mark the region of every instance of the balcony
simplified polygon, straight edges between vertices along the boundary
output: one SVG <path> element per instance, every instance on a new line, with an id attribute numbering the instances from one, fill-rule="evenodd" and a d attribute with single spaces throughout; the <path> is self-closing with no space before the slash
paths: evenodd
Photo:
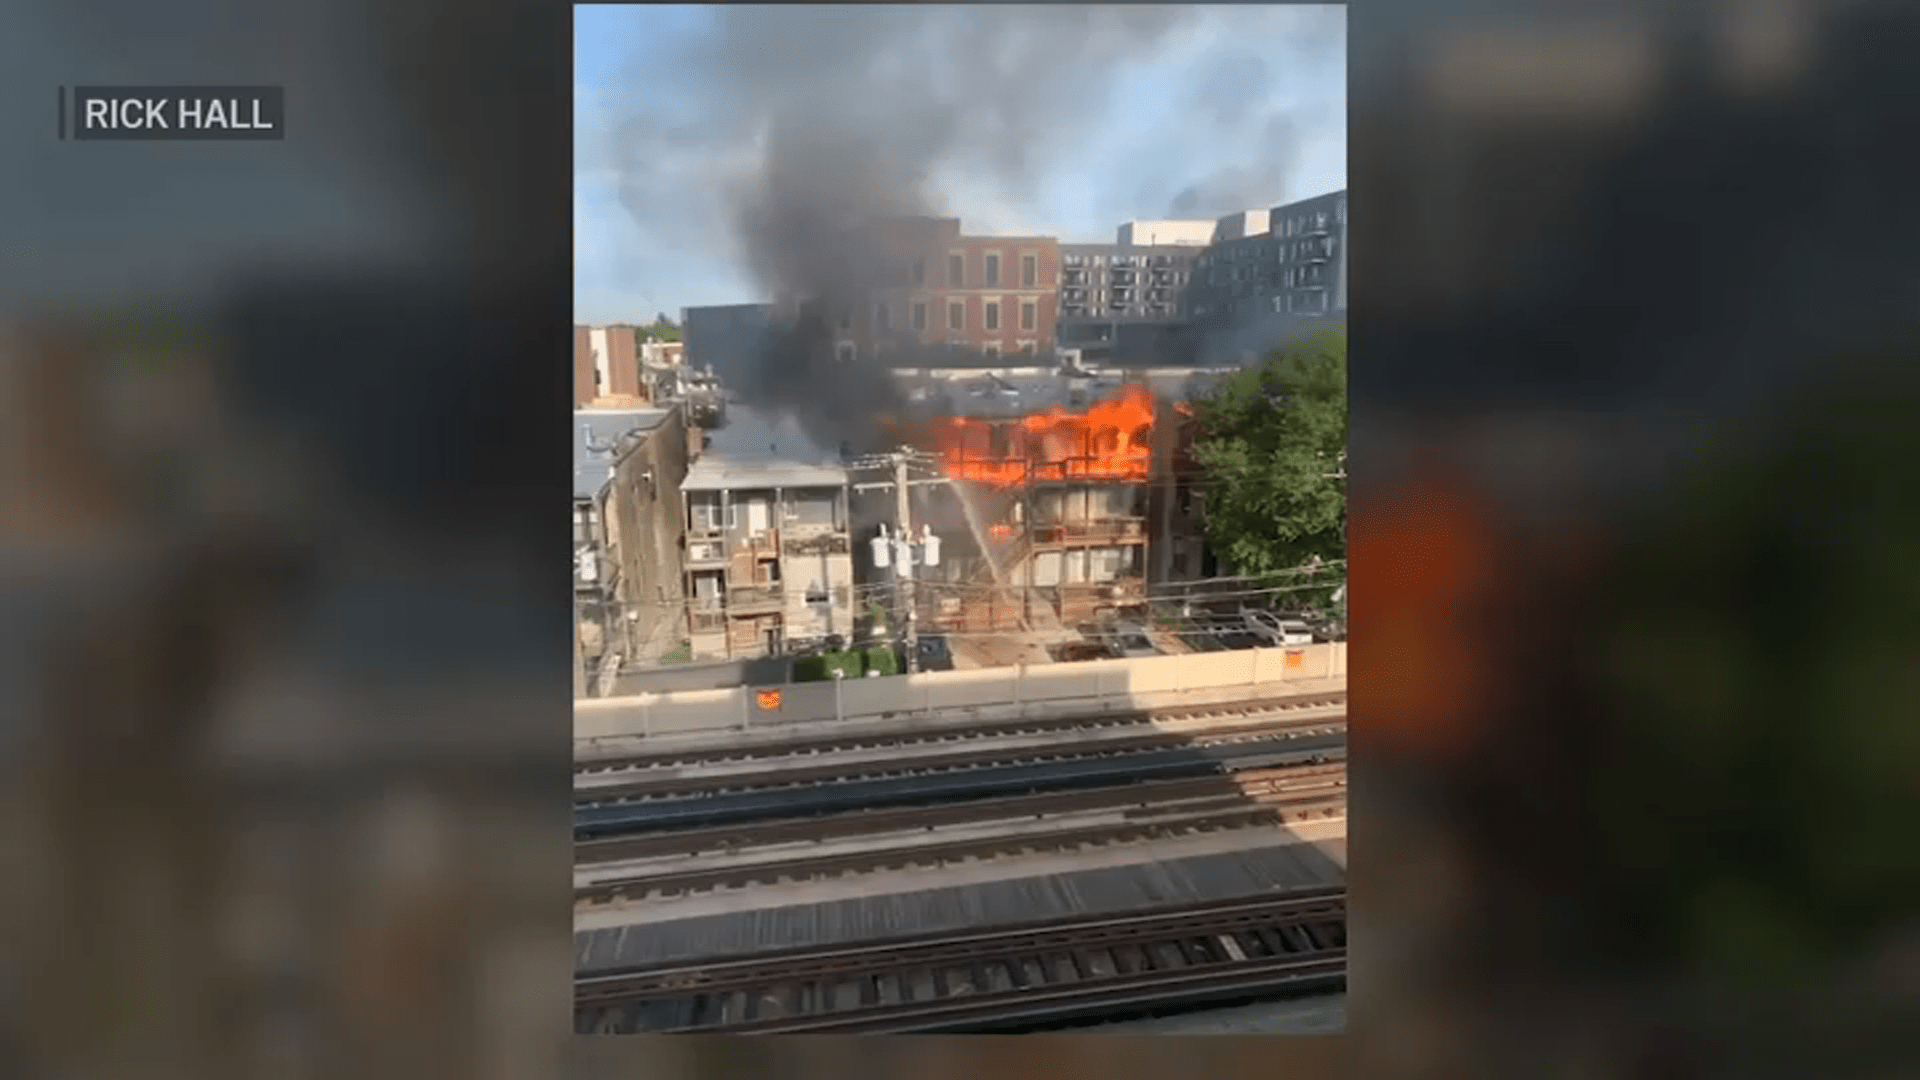
<path id="1" fill-rule="evenodd" d="M 725 630 L 726 614 L 716 606 L 702 604 L 689 610 L 689 624 L 691 633 L 710 633 Z"/>
<path id="2" fill-rule="evenodd" d="M 788 536 L 784 546 L 785 553 L 792 555 L 804 555 L 819 554 L 834 555 L 850 553 L 850 537 L 837 525 L 791 525 L 787 527 Z"/>
<path id="3" fill-rule="evenodd" d="M 727 554 L 724 544 L 717 537 L 709 539 L 697 539 L 690 534 L 687 545 L 687 567 L 692 568 L 715 568 L 724 566 L 727 560 Z"/>
<path id="4" fill-rule="evenodd" d="M 760 611 L 779 611 L 784 605 L 784 595 L 779 585 L 733 587 L 728 590 L 727 611 L 736 615 Z"/>
<path id="5" fill-rule="evenodd" d="M 768 529 L 754 534 L 735 534 L 731 549 L 731 554 L 738 557 L 757 558 L 767 558 L 776 557 L 780 549 L 778 529 Z"/>

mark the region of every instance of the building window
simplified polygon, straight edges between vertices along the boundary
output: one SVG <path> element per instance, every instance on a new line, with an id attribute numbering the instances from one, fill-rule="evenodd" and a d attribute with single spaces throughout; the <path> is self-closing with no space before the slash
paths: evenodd
<path id="1" fill-rule="evenodd" d="M 965 330 L 965 301 L 950 301 L 948 305 L 948 329 L 953 330 Z"/>
<path id="2" fill-rule="evenodd" d="M 1019 352 L 1023 355 L 1030 355 L 1034 354 L 1036 347 L 1036 343 L 1032 340 L 1023 340 L 1018 342 Z"/>
<path id="3" fill-rule="evenodd" d="M 883 301 L 875 305 L 875 326 L 878 331 L 885 332 L 891 330 L 889 306 Z"/>
<path id="4" fill-rule="evenodd" d="M 1022 254 L 1021 259 L 1021 288 L 1037 288 L 1037 256 L 1032 254 Z"/>
<path id="5" fill-rule="evenodd" d="M 925 285 L 926 273 L 926 262 L 924 258 L 919 258 L 914 260 L 911 271 L 911 281 L 914 286 L 920 287 Z"/>
<path id="6" fill-rule="evenodd" d="M 986 254 L 985 259 L 984 285 L 989 288 L 998 287 L 1000 283 L 1000 256 L 996 254 Z"/>
<path id="7" fill-rule="evenodd" d="M 1020 329 L 1030 331 L 1036 329 L 1037 323 L 1037 301 L 1023 301 L 1021 305 Z"/>
<path id="8" fill-rule="evenodd" d="M 915 301 L 912 306 L 912 323 L 914 331 L 925 331 L 927 327 L 927 312 L 926 303 L 922 301 Z"/>
<path id="9" fill-rule="evenodd" d="M 964 287 L 964 253 L 951 253 L 948 258 L 948 283 L 950 287 Z"/>
<path id="10" fill-rule="evenodd" d="M 985 303 L 984 312 L 984 329 L 988 331 L 995 331 L 999 330 L 1000 304 L 996 300 Z"/>
<path id="11" fill-rule="evenodd" d="M 983 355 L 990 359 L 998 359 L 1001 353 L 1001 349 L 999 343 L 988 343 L 983 348 Z"/>
<path id="12" fill-rule="evenodd" d="M 843 362 L 851 362 L 857 358 L 857 348 L 854 342 L 848 341 L 842 341 L 837 344 L 836 350 L 838 359 Z"/>

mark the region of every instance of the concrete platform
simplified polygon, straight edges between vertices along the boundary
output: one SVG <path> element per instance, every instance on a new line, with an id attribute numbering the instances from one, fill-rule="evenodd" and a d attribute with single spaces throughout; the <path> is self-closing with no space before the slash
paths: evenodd
<path id="1" fill-rule="evenodd" d="M 1081 706 L 1009 706 L 990 715 L 957 711 L 928 713 L 885 720 L 862 719 L 843 721 L 824 720 L 745 731 L 732 729 L 656 734 L 623 738 L 605 737 L 588 742 L 576 740 L 576 762 L 583 763 L 627 755 L 749 746 L 777 746 L 800 738 L 882 736 L 897 736 L 904 733 L 924 734 L 1020 719 L 1045 720 L 1104 715 Z M 1126 711 L 1170 710 L 1240 702 L 1277 701 L 1345 691 L 1348 681 L 1342 676 L 1328 679 L 1309 679 L 1213 688 L 1136 694 Z M 1112 708 L 1105 716 L 1124 711 Z"/>
<path id="2" fill-rule="evenodd" d="M 739 955 L 782 946 L 832 944 L 937 929 L 963 929 L 1067 915 L 1113 913 L 1185 901 L 1264 894 L 1277 890 L 1315 887 L 1345 880 L 1345 821 L 1241 831 L 1079 852 L 992 860 L 943 870 L 869 874 L 772 890 L 756 889 L 622 905 L 575 916 L 576 967 L 580 970 L 711 956 Z"/>

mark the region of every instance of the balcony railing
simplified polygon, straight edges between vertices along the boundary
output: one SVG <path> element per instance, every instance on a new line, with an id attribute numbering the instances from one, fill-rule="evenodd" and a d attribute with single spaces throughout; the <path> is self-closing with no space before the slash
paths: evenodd
<path id="1" fill-rule="evenodd" d="M 1141 539 L 1145 534 L 1145 522 L 1137 518 L 1117 518 L 1101 520 L 1050 523 L 1038 525 L 1032 530 L 1037 543 L 1052 543 L 1091 542 Z"/>

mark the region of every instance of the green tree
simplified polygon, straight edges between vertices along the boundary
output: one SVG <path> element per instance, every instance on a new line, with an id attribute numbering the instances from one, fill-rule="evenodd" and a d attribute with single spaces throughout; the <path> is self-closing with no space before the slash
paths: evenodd
<path id="1" fill-rule="evenodd" d="M 1345 454 L 1348 432 L 1346 331 L 1336 330 L 1278 348 L 1263 363 L 1230 376 L 1208 397 L 1196 402 L 1197 436 L 1192 454 L 1204 473 L 1203 490 L 1209 542 L 1233 573 L 1262 576 L 1345 559 Z M 1345 572 L 1343 562 L 1306 578 L 1324 586 L 1300 598 L 1325 605 Z"/>
<path id="2" fill-rule="evenodd" d="M 678 342 L 683 340 L 682 330 L 678 325 L 671 321 L 665 313 L 657 313 L 655 321 L 651 325 L 639 328 L 639 337 L 641 341 L 655 341 Z"/>

